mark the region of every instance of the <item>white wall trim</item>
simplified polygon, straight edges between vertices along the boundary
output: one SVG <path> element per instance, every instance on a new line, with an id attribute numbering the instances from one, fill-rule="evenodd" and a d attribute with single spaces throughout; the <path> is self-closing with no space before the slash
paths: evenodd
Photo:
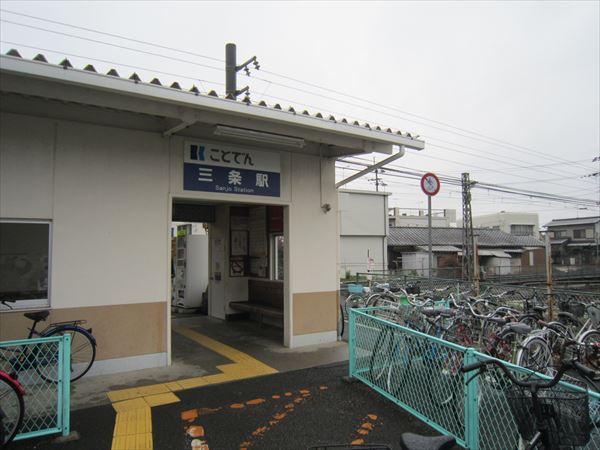
<path id="1" fill-rule="evenodd" d="M 307 334 L 303 335 L 291 336 L 290 344 L 290 348 L 294 348 L 325 343 L 336 342 L 337 340 L 337 331 L 329 331 L 325 332 Z"/>
<path id="2" fill-rule="evenodd" d="M 144 355 L 95 361 L 90 370 L 85 376 L 89 376 L 104 375 L 158 367 L 164 367 L 168 365 L 168 352 L 161 352 L 163 353 L 148 354 Z"/>

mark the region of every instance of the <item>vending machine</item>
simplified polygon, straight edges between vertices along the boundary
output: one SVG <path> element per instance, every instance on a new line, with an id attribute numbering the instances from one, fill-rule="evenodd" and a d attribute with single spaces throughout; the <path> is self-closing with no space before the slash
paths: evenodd
<path id="1" fill-rule="evenodd" d="M 191 224 L 177 226 L 177 233 L 174 244 L 173 267 L 172 306 L 179 312 L 193 312 L 203 307 L 203 294 L 208 286 L 208 234 L 199 234 Z"/>

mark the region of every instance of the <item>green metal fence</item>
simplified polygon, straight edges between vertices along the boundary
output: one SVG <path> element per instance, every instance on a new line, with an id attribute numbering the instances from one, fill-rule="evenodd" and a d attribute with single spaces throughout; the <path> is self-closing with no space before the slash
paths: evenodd
<path id="1" fill-rule="evenodd" d="M 519 448 L 519 433 L 516 422 L 506 397 L 507 379 L 495 370 L 487 371 L 484 376 L 474 377 L 473 373 L 463 374 L 459 369 L 464 365 L 490 358 L 473 350 L 407 328 L 379 317 L 383 308 L 350 309 L 349 343 L 350 363 L 350 376 L 361 381 L 442 433 L 454 436 L 460 445 L 471 450 L 480 449 L 490 450 Z M 600 395 L 590 392 L 590 414 L 593 424 L 591 439 L 583 449 L 600 449 Z M 512 370 L 532 376 L 544 376 L 510 364 Z M 564 389 L 577 392 L 579 388 L 560 382 Z"/>
<path id="2" fill-rule="evenodd" d="M 68 436 L 70 429 L 70 344 L 71 336 L 66 334 L 62 336 L 57 336 L 0 342 L 0 369 L 16 377 L 25 389 L 24 403 L 25 407 L 23 423 L 15 441 L 45 435 L 59 433 Z"/>

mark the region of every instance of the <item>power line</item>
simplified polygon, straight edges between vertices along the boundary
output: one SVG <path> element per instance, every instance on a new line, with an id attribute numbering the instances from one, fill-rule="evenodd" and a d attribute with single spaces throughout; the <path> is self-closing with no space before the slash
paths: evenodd
<path id="1" fill-rule="evenodd" d="M 224 85 L 224 83 L 215 81 L 202 79 L 185 75 L 172 73 L 150 68 L 112 61 L 90 57 L 77 54 L 33 46 L 10 41 L 0 40 L 0 43 L 5 43 L 11 45 L 33 49 L 37 51 L 41 51 L 53 53 L 61 55 L 79 58 L 96 62 L 99 62 L 111 65 L 117 65 L 134 69 L 148 71 L 148 72 L 166 75 L 174 77 L 187 79 L 199 82 L 211 83 L 213 84 Z M 202 92 L 209 92 L 203 89 Z"/>
<path id="2" fill-rule="evenodd" d="M 220 71 L 224 71 L 224 68 L 219 68 L 212 66 L 178 58 L 172 56 L 168 56 L 157 53 L 111 43 L 106 42 L 94 39 L 48 29 L 31 25 L 24 24 L 3 19 L 0 19 L 0 22 L 2 22 L 37 30 L 73 38 L 78 39 L 122 49 L 136 52 L 148 55 L 155 56 L 171 60 L 185 63 Z"/>
<path id="3" fill-rule="evenodd" d="M 474 132 L 421 116 L 405 111 L 341 92 L 326 88 L 272 72 L 262 70 L 263 72 L 268 73 L 321 89 L 326 90 L 367 103 L 373 104 L 377 106 L 407 114 L 462 131 L 494 140 L 498 142 L 525 149 L 524 147 L 502 141 Z M 31 18 L 78 29 L 139 43 L 149 45 L 195 56 L 222 62 L 222 60 L 204 55 L 161 45 L 124 36 L 69 24 L 62 22 L 45 19 L 25 14 L 17 13 L 3 9 L 2 11 Z M 164 58 L 196 65 L 222 71 L 223 69 L 173 57 L 128 47 L 118 45 L 84 37 L 33 26 L 2 19 L 4 22 L 48 32 L 111 46 L 128 50 L 147 54 Z M 267 89 L 272 83 L 286 88 L 295 90 L 312 95 L 316 95 L 333 101 L 340 102 L 363 108 L 363 106 L 315 93 L 279 83 L 274 82 L 270 80 L 254 77 L 254 79 L 268 83 Z M 437 146 L 437 147 L 461 153 L 460 150 Z M 482 156 L 464 151 L 462 153 L 477 157 Z M 382 114 L 390 115 L 390 114 L 377 110 L 370 109 L 373 111 Z M 423 126 L 439 129 L 428 124 L 422 123 Z M 453 133 L 470 139 L 474 138 L 462 135 L 458 133 Z M 391 116 L 405 120 L 410 120 L 403 117 Z M 520 176 L 523 178 L 527 178 L 533 181 L 537 181 L 536 179 Z M 184 78 L 195 79 L 197 78 L 183 76 Z M 449 143 L 455 145 L 464 146 L 460 144 Z M 432 137 L 435 141 L 440 139 Z M 551 157 L 555 159 L 560 160 L 560 158 Z M 449 131 L 440 129 L 442 131 L 447 132 Z M 480 168 L 482 171 L 487 169 Z M 494 142 L 493 145 L 498 145 Z M 509 175 L 518 176 L 513 174 Z"/>
<path id="4" fill-rule="evenodd" d="M 467 147 L 461 144 L 449 142 L 450 144 L 465 148 L 471 149 L 482 153 L 476 153 L 459 150 L 452 148 L 433 144 L 428 139 L 427 146 L 451 151 L 482 159 L 492 160 L 506 164 L 506 159 L 499 160 L 485 155 L 482 150 L 471 147 Z M 267 96 L 265 97 L 298 104 L 319 110 L 327 109 L 321 107 L 301 102 L 295 102 L 291 100 L 274 96 Z M 504 172 L 495 168 L 495 172 L 500 173 L 504 173 L 515 177 L 528 179 L 532 181 L 537 181 L 537 179 L 523 176 L 517 174 Z M 542 172 L 554 175 L 566 173 L 564 171 L 556 172 L 545 170 L 540 170 Z M 468 167 L 484 170 L 490 170 L 479 166 L 471 164 Z M 434 158 L 437 159 L 457 164 L 465 164 L 461 162 L 459 163 L 455 161 L 447 160 L 437 157 Z M 422 157 L 427 157 L 432 158 L 432 156 L 424 154 L 420 152 L 413 152 Z M 362 118 L 355 118 L 364 122 L 369 122 L 369 120 Z M 448 142 L 437 138 L 431 138 L 435 141 Z M 526 163 L 526 161 L 512 158 L 513 160 Z M 331 114 L 343 114 L 338 112 L 332 111 Z M 565 185 L 554 183 L 558 186 L 565 187 Z M 511 166 L 505 168 L 511 170 Z M 562 162 L 556 164 L 563 164 Z"/>
<path id="5" fill-rule="evenodd" d="M 547 200 L 586 205 L 589 206 L 597 206 L 597 202 L 591 200 L 545 193 L 543 192 L 518 189 L 496 184 L 477 182 L 472 187 L 486 190 L 500 192 L 512 195 L 519 195 L 534 198 L 538 198 Z M 414 172 L 402 171 L 391 169 L 388 166 L 387 170 L 398 172 L 403 176 L 413 177 L 413 179 L 420 178 L 425 171 Z M 442 180 L 449 184 L 455 185 L 459 185 L 460 181 L 458 178 L 448 177 L 443 177 Z M 362 166 L 367 166 L 370 164 L 364 163 L 355 163 L 351 161 L 343 160 L 345 163 L 356 164 Z"/>
<path id="6" fill-rule="evenodd" d="M 217 58 L 197 53 L 166 46 L 157 43 L 140 40 L 134 38 L 112 33 L 105 32 L 98 30 L 75 25 L 49 19 L 12 11 L 0 8 L 0 11 L 45 22 L 56 24 L 72 28 L 107 36 L 129 41 L 177 52 L 210 60 L 218 62 L 224 62 L 224 60 Z"/>
<path id="7" fill-rule="evenodd" d="M 445 132 L 459 135 L 471 139 L 506 148 L 507 145 L 516 149 L 526 150 L 542 156 L 566 163 L 565 159 L 545 154 L 529 148 L 453 125 L 376 102 L 343 92 L 322 86 L 292 77 L 263 69 L 263 72 L 272 75 L 301 84 L 339 95 L 379 107 L 411 116 L 452 129 L 477 136 L 486 140 L 479 139 L 435 127 L 431 125 L 396 116 L 395 117 L 410 121 Z M 114 38 L 125 40 L 181 53 L 223 63 L 222 59 L 163 45 L 126 36 L 71 24 L 4 9 L 0 9 L 0 11 L 45 22 L 94 33 Z M 150 52 L 145 52 L 141 50 L 120 46 L 69 34 L 23 24 L 6 20 L 2 20 L 8 23 L 24 26 L 86 40 L 149 54 L 161 57 L 198 65 L 216 70 L 224 70 L 213 67 Z M 253 77 L 258 80 L 306 93 L 364 108 L 364 107 L 320 94 L 260 78 Z M 383 114 L 388 114 L 380 111 L 374 111 Z"/>

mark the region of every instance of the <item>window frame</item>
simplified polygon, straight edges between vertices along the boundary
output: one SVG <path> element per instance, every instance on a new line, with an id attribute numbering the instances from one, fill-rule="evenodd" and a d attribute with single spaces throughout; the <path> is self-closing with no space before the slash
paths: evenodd
<path id="1" fill-rule="evenodd" d="M 28 299 L 16 300 L 15 303 L 7 303 L 11 306 L 8 307 L 0 303 L 0 312 L 26 310 L 33 309 L 50 308 L 51 302 L 52 247 L 53 225 L 51 220 L 45 219 L 18 219 L 0 218 L 0 224 L 4 223 L 15 224 L 43 224 L 48 225 L 48 247 L 47 252 L 48 256 L 47 273 L 47 298 Z"/>
<path id="2" fill-rule="evenodd" d="M 283 276 L 281 279 L 277 278 L 278 261 L 277 252 L 277 241 L 278 237 L 282 237 L 284 240 L 284 247 L 285 245 L 285 236 L 283 232 L 275 232 L 269 234 L 269 238 L 270 256 L 269 261 L 270 271 L 269 269 L 270 280 L 283 281 L 285 280 L 285 263 L 286 262 L 282 261 L 283 267 Z"/>

